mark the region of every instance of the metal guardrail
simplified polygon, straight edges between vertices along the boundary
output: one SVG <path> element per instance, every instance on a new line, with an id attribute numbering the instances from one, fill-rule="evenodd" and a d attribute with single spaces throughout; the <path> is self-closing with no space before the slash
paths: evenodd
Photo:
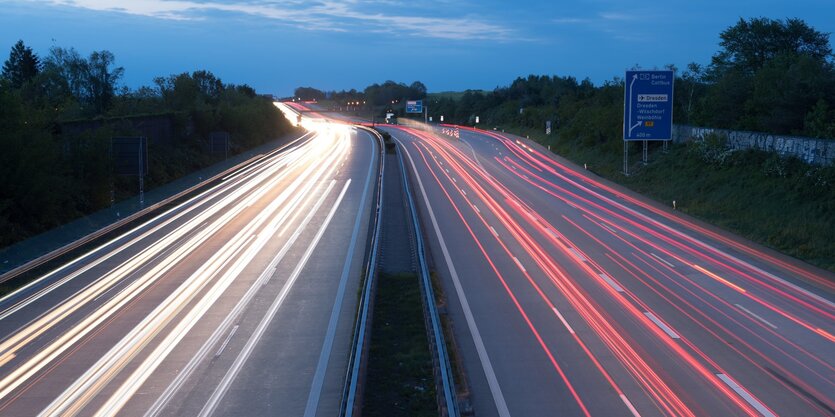
<path id="1" fill-rule="evenodd" d="M 63 246 L 0 275 L 0 284 L 4 283 L 72 252 L 128 225 L 180 199 L 197 192 L 202 189 L 240 169 L 268 155 L 280 152 L 303 137 L 301 137 L 277 149 L 261 154 L 256 155 L 210 178 L 126 217 Z"/>
<path id="2" fill-rule="evenodd" d="M 454 378 L 451 367 L 440 318 L 436 304 L 427 261 L 420 223 L 404 163 L 402 153 L 398 147 L 398 156 L 403 176 L 404 189 L 407 196 L 416 238 L 416 250 L 422 285 L 422 292 L 424 300 L 424 309 L 425 315 L 429 322 L 430 342 L 434 345 L 433 360 L 435 361 L 436 381 L 440 380 L 444 399 L 439 400 L 440 416 L 459 417 Z"/>
<path id="3" fill-rule="evenodd" d="M 369 341 L 367 336 L 370 325 L 370 318 L 374 284 L 377 274 L 377 256 L 379 248 L 379 239 L 381 224 L 383 185 L 383 175 L 385 167 L 385 146 L 382 136 L 375 130 L 364 126 L 356 125 L 355 127 L 371 133 L 377 138 L 380 148 L 380 163 L 378 179 L 377 198 L 375 213 L 370 255 L 365 266 L 365 279 L 362 292 L 361 299 L 356 318 L 353 340 L 346 375 L 346 380 L 340 410 L 340 417 L 352 417 L 359 414 L 361 404 L 357 400 L 361 394 L 362 380 L 362 370 L 367 360 Z"/>

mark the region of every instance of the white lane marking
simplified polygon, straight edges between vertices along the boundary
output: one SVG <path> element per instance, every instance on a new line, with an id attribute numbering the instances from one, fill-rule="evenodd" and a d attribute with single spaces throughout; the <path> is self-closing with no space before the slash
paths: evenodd
<path id="1" fill-rule="evenodd" d="M 22 340 L 34 337 L 45 329 L 53 326 L 70 312 L 75 310 L 82 304 L 103 290 L 121 280 L 125 274 L 136 269 L 142 263 L 156 258 L 166 251 L 171 244 L 186 235 L 189 228 L 208 217 L 233 201 L 240 201 L 240 197 L 253 188 L 255 184 L 244 182 L 249 176 L 240 182 L 245 184 L 223 197 L 219 201 L 211 204 L 200 213 L 157 241 L 152 245 L 143 249 L 137 254 L 121 264 L 106 275 L 92 282 L 68 298 L 61 304 L 55 306 L 24 326 L 11 338 L 3 342 L 4 347 L 0 347 L 0 352 L 9 346 L 10 340 Z M 147 231 L 130 242 L 94 261 L 18 304 L 3 314 L 11 314 L 21 308 L 107 259 L 114 254 L 140 240 L 186 214 L 201 207 L 205 201 L 211 201 L 209 193 L 216 193 L 220 195 L 235 183 L 229 183 L 206 191 L 184 203 L 183 206 L 202 198 L 202 202 L 195 203 L 175 216 Z M 197 235 L 192 235 L 192 240 L 182 244 L 168 264 L 172 265 L 177 262 L 172 259 L 182 256 L 197 245 L 230 218 L 235 216 L 236 212 L 240 210 L 240 206 L 234 206 L 231 210 L 227 209 L 221 218 L 212 226 L 212 230 L 203 230 Z M 266 161 L 262 171 L 266 172 L 270 166 L 274 166 L 274 162 Z M 123 236 L 127 236 L 145 226 L 135 228 Z M 153 223 L 156 220 L 150 220 L 146 225 Z M 278 172 L 276 167 L 271 173 Z M 279 181 L 283 174 L 274 181 Z M 110 242 L 123 238 L 119 237 Z M 164 218 L 166 213 L 159 217 Z M 88 255 L 83 255 L 80 260 Z M 119 294 L 125 293 L 124 289 Z M 34 336 L 32 331 L 37 332 Z M 89 254 L 95 253 L 97 249 Z M 134 288 L 132 283 L 130 288 Z"/>
<path id="2" fill-rule="evenodd" d="M 65 264 L 59 268 L 0 298 L 0 303 L 4 302 L 25 292 L 85 259 L 94 255 L 120 240 L 138 233 L 144 228 L 146 232 L 104 255 L 92 263 L 88 264 L 81 270 L 74 273 L 37 291 L 36 293 L 25 298 L 0 314 L 0 320 L 23 308 L 86 271 L 110 258 L 117 253 L 139 241 L 147 236 L 160 230 L 164 227 L 199 207 L 207 201 L 206 196 L 213 192 L 224 192 L 220 188 L 226 185 L 220 185 L 203 192 L 185 201 L 168 211 L 110 240 Z M 259 164 L 264 165 L 262 157 L 244 170 Z M 284 149 L 302 139 L 307 133 L 291 143 L 279 149 Z M 162 222 L 154 226 L 154 222 Z"/>
<path id="3" fill-rule="evenodd" d="M 344 299 L 350 270 L 354 259 L 363 257 L 355 257 L 356 244 L 359 236 L 361 223 L 365 213 L 366 201 L 374 170 L 370 168 L 366 179 L 352 234 L 351 241 L 347 251 L 343 269 L 328 326 L 325 339 L 323 343 L 304 414 L 305 417 L 315 417 L 318 408 L 327 368 L 333 348 L 336 330 Z M 375 147 L 372 142 L 371 151 L 371 160 L 374 161 Z"/>
<path id="4" fill-rule="evenodd" d="M 625 394 L 620 394 L 621 399 L 630 411 L 634 417 L 641 417 L 640 413 L 636 410 L 631 402 L 626 396 Z"/>
<path id="5" fill-rule="evenodd" d="M 293 271 L 279 294 L 251 336 L 233 364 L 229 369 L 199 414 L 200 417 L 210 416 L 215 410 L 239 372 L 272 321 L 286 298 L 290 290 L 308 261 L 334 215 L 344 196 L 350 183 L 350 179 L 344 187 L 325 220 Z"/>
<path id="6" fill-rule="evenodd" d="M 498 233 L 497 232 L 493 227 L 494 226 L 489 226 L 489 227 L 491 231 L 494 235 L 494 236 L 498 237 Z"/>
<path id="7" fill-rule="evenodd" d="M 554 239 L 558 239 L 558 237 L 557 233 L 549 228 L 545 227 L 546 232 L 550 234 Z"/>
<path id="8" fill-rule="evenodd" d="M 651 256 L 662 262 L 667 265 L 671 268 L 675 268 L 675 266 L 671 263 L 664 259 L 654 253 L 650 253 Z"/>
<path id="9" fill-rule="evenodd" d="M 494 370 L 467 299 L 461 284 L 436 218 L 423 184 L 413 159 L 409 151 L 406 151 L 416 178 L 437 237 L 448 269 L 464 314 L 471 335 L 474 343 L 497 410 L 500 417 L 510 417 L 510 413 L 500 387 Z M 402 149 L 406 149 L 401 142 Z"/>
<path id="10" fill-rule="evenodd" d="M 599 276 L 604 280 L 614 289 L 618 292 L 624 292 L 623 288 L 619 285 L 607 275 L 603 273 L 600 273 Z"/>
<path id="11" fill-rule="evenodd" d="M 777 329 L 777 326 L 771 323 L 762 317 L 751 311 L 743 306 L 739 304 L 735 304 L 735 306 L 747 313 L 751 316 L 760 321 L 773 328 L 773 329 Z"/>
<path id="12" fill-rule="evenodd" d="M 513 259 L 519 268 L 524 272 L 526 272 L 526 270 L 520 261 L 514 255 Z"/>
<path id="13" fill-rule="evenodd" d="M 636 210 L 603 195 L 561 174 L 557 174 L 558 177 L 575 186 L 586 190 L 591 194 L 608 203 L 621 208 L 626 211 L 644 220 L 645 222 L 653 224 L 679 237 L 703 247 L 754 270 L 830 307 L 835 307 L 835 302 L 829 300 L 823 297 L 762 269 L 726 252 L 722 251 L 711 245 L 684 232 L 680 231 Z"/>
<path id="14" fill-rule="evenodd" d="M 466 191 L 463 189 L 461 189 L 461 193 L 466 196 Z"/>
<path id="15" fill-rule="evenodd" d="M 614 234 L 617 234 L 617 231 L 612 228 L 606 224 L 601 222 L 602 223 L 599 223 L 601 226 L 602 227 Z"/>
<path id="16" fill-rule="evenodd" d="M 268 270 L 264 280 L 262 282 L 262 286 L 266 286 L 269 281 L 275 274 L 277 270 L 277 266 L 274 266 Z M 295 233 L 291 239 L 294 240 L 299 235 Z"/>
<path id="17" fill-rule="evenodd" d="M 196 323 L 225 291 L 231 283 L 262 248 L 270 237 L 269 234 L 262 234 L 245 252 L 240 251 L 257 235 L 252 233 L 238 249 L 224 260 L 220 251 L 217 256 L 221 257 L 202 266 L 192 277 L 207 273 L 209 278 L 215 273 L 206 271 L 221 271 L 234 259 L 238 258 L 226 272 L 194 307 L 176 326 L 147 358 L 128 378 L 96 413 L 97 416 L 115 415 L 133 395 Z M 141 323 L 90 370 L 98 369 L 95 374 L 90 375 L 88 382 L 76 381 L 75 386 L 81 383 L 86 386 L 84 395 L 72 394 L 77 398 L 71 408 L 62 412 L 74 414 L 99 392 L 104 385 L 132 359 L 138 351 L 135 347 L 148 343 L 148 338 L 144 341 L 136 340 L 149 332 L 157 332 L 171 320 L 176 312 L 207 283 L 196 281 L 190 295 L 181 293 L 178 300 L 169 301 L 170 297 Z M 280 198 L 273 200 L 261 214 L 235 237 L 244 236 L 263 227 L 263 223 L 278 207 L 285 199 Z M 324 168 L 308 180 L 308 184 L 314 184 L 326 173 Z M 278 222 L 286 217 L 288 206 L 272 222 Z M 283 194 L 291 193 L 297 187 L 292 184 Z M 41 414 L 55 414 L 47 409 Z M 330 190 L 335 181 L 331 181 Z M 269 229 L 271 225 L 267 224 L 265 228 Z M 234 243 L 234 239 L 226 245 Z M 104 372 L 110 373 L 107 377 Z M 71 387 L 67 392 L 75 388 Z"/>
<path id="18" fill-rule="evenodd" d="M 477 206 L 474 204 L 472 205 L 475 211 L 479 213 L 481 213 Z"/>
<path id="19" fill-rule="evenodd" d="M 587 259 L 573 247 L 569 247 L 569 249 L 573 254 L 576 258 L 582 262 L 587 262 Z"/>
<path id="20" fill-rule="evenodd" d="M 453 182 L 456 182 L 457 184 L 457 182 L 456 178 L 452 178 Z"/>
<path id="21" fill-rule="evenodd" d="M 771 411 L 733 380 L 726 375 L 719 373 L 721 374 L 716 374 L 718 378 L 728 385 L 731 388 L 762 415 L 766 417 L 776 417 Z"/>
<path id="22" fill-rule="evenodd" d="M 680 339 L 679 335 L 675 332 L 668 326 L 657 318 L 652 312 L 644 312 L 644 314 L 660 328 L 670 337 L 674 339 Z"/>
<path id="23" fill-rule="evenodd" d="M 278 264 L 294 244 L 300 235 L 297 231 L 287 240 L 259 278 L 253 283 L 244 295 L 198 351 L 159 397 L 151 408 L 145 413 L 145 417 L 151 417 L 159 415 L 164 408 L 201 362 L 208 354 L 210 348 L 216 344 L 225 330 L 236 320 L 258 291 L 260 281 L 264 286 L 275 272 Z M 327 188 L 318 199 L 297 227 L 301 229 L 305 229 L 331 192 L 336 181 L 332 180 Z M 301 206 L 305 206 L 315 196 L 311 192 L 309 197 Z"/>
<path id="24" fill-rule="evenodd" d="M 216 357 L 220 356 L 238 329 L 240 325 L 235 325 L 232 329 L 227 337 L 219 348 L 217 352 L 215 353 L 215 357 Z"/>
<path id="25" fill-rule="evenodd" d="M 563 316 L 556 307 L 552 307 L 553 312 L 554 312 L 563 324 L 571 334 L 575 334 L 575 332 L 571 326 L 568 323 Z"/>

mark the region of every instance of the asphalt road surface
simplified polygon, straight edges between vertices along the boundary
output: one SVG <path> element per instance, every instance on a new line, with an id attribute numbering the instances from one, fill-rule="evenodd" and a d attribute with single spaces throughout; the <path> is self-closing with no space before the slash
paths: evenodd
<path id="1" fill-rule="evenodd" d="M 379 146 L 372 135 L 343 126 L 317 124 L 312 132 L 232 174 L 216 186 L 57 269 L 0 301 L 0 415 L 17 416 L 43 415 L 220 416 L 260 415 L 335 416 L 340 406 L 356 309 L 357 289 L 362 271 L 379 163 Z"/>
<path id="2" fill-rule="evenodd" d="M 386 127 L 403 148 L 432 252 L 434 267 L 441 277 L 476 416 L 773 416 L 835 415 L 835 307 L 832 275 L 790 260 L 677 215 L 673 211 L 579 173 L 533 143 L 493 132 L 460 129 L 456 138 L 454 127 L 435 127 L 435 134 L 401 127 Z"/>

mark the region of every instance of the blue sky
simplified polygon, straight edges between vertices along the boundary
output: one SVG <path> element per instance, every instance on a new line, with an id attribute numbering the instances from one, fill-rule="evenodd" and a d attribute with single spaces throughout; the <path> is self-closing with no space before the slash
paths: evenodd
<path id="1" fill-rule="evenodd" d="M 591 0 L 587 1 L 363 0 L 333 1 L 203 0 L 0 0 L 0 60 L 5 60 L 9 49 L 19 38 L 43 56 L 51 46 L 74 47 L 85 55 L 95 50 L 109 49 L 126 70 L 124 84 L 133 88 L 151 83 L 153 77 L 207 68 L 226 82 L 250 84 L 260 92 L 289 96 L 296 86 L 312 86 L 324 89 L 361 89 L 369 84 L 389 79 L 408 83 L 419 79 L 432 91 L 490 89 L 508 84 L 516 77 L 530 74 L 571 75 L 580 79 L 588 77 L 597 84 L 622 74 L 624 70 L 637 64 L 646 69 L 672 63 L 683 69 L 689 62 L 707 63 L 718 48 L 719 33 L 742 17 L 801 18 L 821 32 L 835 32 L 835 8 L 831 0 L 747 0 L 633 1 Z"/>

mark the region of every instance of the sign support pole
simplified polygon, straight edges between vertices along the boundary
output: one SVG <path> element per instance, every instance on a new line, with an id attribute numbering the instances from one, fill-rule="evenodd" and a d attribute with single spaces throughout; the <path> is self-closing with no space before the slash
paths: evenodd
<path id="1" fill-rule="evenodd" d="M 648 141 L 644 140 L 643 143 L 643 153 L 642 157 L 643 163 L 645 166 L 648 162 Z"/>
<path id="2" fill-rule="evenodd" d="M 139 183 L 139 196 L 140 210 L 144 208 L 144 170 L 145 162 L 143 156 L 143 145 L 144 140 L 140 139 L 138 142 L 139 150 L 139 155 L 138 159 L 139 167 L 139 173 L 138 177 Z"/>
<path id="3" fill-rule="evenodd" d="M 629 176 L 628 165 L 628 147 L 629 143 L 628 141 L 624 141 L 623 164 L 623 172 L 625 176 Z"/>

